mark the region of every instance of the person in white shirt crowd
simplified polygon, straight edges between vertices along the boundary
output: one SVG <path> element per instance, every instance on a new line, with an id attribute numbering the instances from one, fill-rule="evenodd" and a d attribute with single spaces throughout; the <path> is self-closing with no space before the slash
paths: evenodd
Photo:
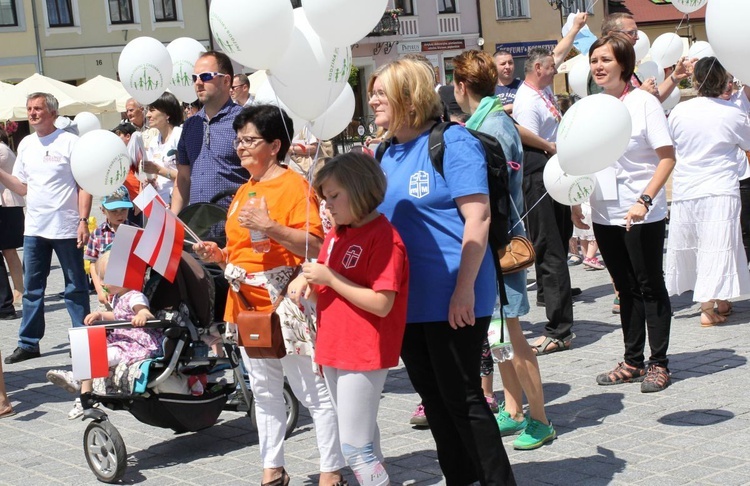
<path id="1" fill-rule="evenodd" d="M 590 200 L 594 232 L 602 256 L 620 296 L 620 316 L 625 348 L 624 359 L 612 370 L 598 375 L 596 380 L 599 385 L 612 385 L 641 382 L 641 393 L 656 392 L 666 389 L 671 383 L 667 355 L 671 324 L 671 307 L 662 269 L 667 210 L 666 195 L 662 189 L 675 165 L 674 149 L 662 106 L 656 98 L 645 91 L 634 87 L 630 82 L 635 64 L 635 54 L 632 44 L 624 34 L 614 33 L 594 41 L 589 53 L 591 69 L 594 79 L 607 95 L 619 98 L 628 109 L 632 123 L 631 139 L 625 152 L 615 163 L 617 198 L 609 199 L 595 191 Z M 586 229 L 579 206 L 573 209 L 573 221 L 577 227 Z M 651 351 L 648 368 L 645 364 L 644 351 L 647 336 Z"/>
<path id="2" fill-rule="evenodd" d="M 84 317 L 90 312 L 88 281 L 84 269 L 81 250 L 89 239 L 88 221 L 92 200 L 92 196 L 78 187 L 71 170 L 71 154 L 78 137 L 53 126 L 58 112 L 58 101 L 52 94 L 37 92 L 27 96 L 27 114 L 29 123 L 36 132 L 21 140 L 12 175 L 0 170 L 0 182 L 16 193 L 28 197 L 23 246 L 25 289 L 22 302 L 23 312 L 19 333 L 18 347 L 3 362 L 9 364 L 40 357 L 39 343 L 45 331 L 44 302 L 46 282 L 51 267 L 52 251 L 56 254 L 63 272 L 65 284 L 64 301 L 74 327 L 83 326 Z"/>
<path id="3" fill-rule="evenodd" d="M 245 107 L 253 103 L 254 98 L 250 92 L 250 82 L 247 75 L 241 73 L 235 75 L 233 78 L 230 90 L 230 94 L 233 101 L 239 105 Z"/>
<path id="4" fill-rule="evenodd" d="M 732 312 L 731 298 L 750 293 L 750 273 L 742 242 L 740 215 L 739 174 L 745 172 L 747 165 L 745 151 L 750 150 L 750 121 L 746 110 L 742 110 L 730 99 L 722 99 L 731 86 L 731 77 L 715 57 L 705 57 L 695 64 L 693 84 L 698 93 L 697 97 L 677 105 L 669 116 L 669 128 L 676 148 L 677 160 L 673 176 L 672 204 L 666 266 L 667 288 L 671 296 L 693 290 L 693 300 L 700 303 L 700 324 L 707 327 L 723 323 Z"/>
<path id="5" fill-rule="evenodd" d="M 24 215 L 24 209 L 25 201 L 23 197 L 0 184 L 0 224 L 3 230 L 0 236 L 0 248 L 2 255 L 8 266 L 8 272 L 12 278 L 13 283 L 12 294 L 13 305 L 20 305 L 24 289 L 23 280 L 23 270 L 17 249 L 23 245 Z M 12 173 L 16 158 L 9 146 L 10 139 L 6 131 L 0 127 L 0 170 Z M 4 317 L 11 318 L 15 316 L 15 312 L 3 312 L 7 309 L 0 309 L 0 318 Z M 4 264 L 0 258 L 0 273 L 4 271 Z M 0 274 L 0 284 L 1 286 L 3 277 Z M 0 304 L 4 299 L 0 297 Z"/>
<path id="6" fill-rule="evenodd" d="M 180 103 L 173 94 L 166 92 L 148 106 L 147 117 L 150 127 L 158 131 L 157 136 L 150 138 L 149 142 L 145 147 L 146 151 L 143 163 L 143 171 L 149 175 L 149 182 L 153 184 L 162 199 L 169 204 L 171 200 L 172 191 L 177 174 L 177 148 L 182 130 L 183 113 Z"/>

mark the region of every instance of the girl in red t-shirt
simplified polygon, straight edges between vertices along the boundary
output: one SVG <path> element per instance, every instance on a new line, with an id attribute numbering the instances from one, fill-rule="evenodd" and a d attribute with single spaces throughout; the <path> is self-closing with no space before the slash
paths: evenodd
<path id="1" fill-rule="evenodd" d="M 405 247 L 395 228 L 376 210 L 385 195 L 386 179 L 376 160 L 366 154 L 350 152 L 331 159 L 316 175 L 313 187 L 324 200 L 336 227 L 326 235 L 317 261 L 303 264 L 303 272 L 289 287 L 289 296 L 297 301 L 302 294 L 317 302 L 318 324 L 315 361 L 322 366 L 326 382 L 338 414 L 338 424 L 343 453 L 361 485 L 389 485 L 389 477 L 384 468 L 376 419 L 380 398 L 389 367 L 397 366 L 405 327 L 408 286 L 408 264 Z"/>

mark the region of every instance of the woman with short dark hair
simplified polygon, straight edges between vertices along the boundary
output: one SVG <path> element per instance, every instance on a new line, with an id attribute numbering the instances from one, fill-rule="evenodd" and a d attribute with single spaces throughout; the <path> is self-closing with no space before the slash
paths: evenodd
<path id="1" fill-rule="evenodd" d="M 596 380 L 599 385 L 612 385 L 641 382 L 641 392 L 659 392 L 671 384 L 667 354 L 671 323 L 671 307 L 664 281 L 662 266 L 667 211 L 666 196 L 662 189 L 674 166 L 674 150 L 662 107 L 655 97 L 643 90 L 634 88 L 630 83 L 635 61 L 635 53 L 629 40 L 621 34 L 613 33 L 596 40 L 588 52 L 593 80 L 604 90 L 604 94 L 616 97 L 622 101 L 630 114 L 632 125 L 630 141 L 623 155 L 613 164 L 616 172 L 617 198 L 605 199 L 596 192 L 590 198 L 594 233 L 608 270 L 619 293 L 621 310 L 620 317 L 625 347 L 624 360 L 613 369 L 597 376 Z M 579 206 L 573 208 L 573 220 L 578 228 L 589 229 L 582 221 L 582 213 Z M 644 351 L 647 335 L 651 351 L 648 368 L 645 364 Z"/>
<path id="2" fill-rule="evenodd" d="M 150 175 L 149 179 L 165 202 L 170 203 L 172 191 L 177 174 L 177 148 L 182 130 L 181 125 L 183 121 L 183 111 L 179 102 L 173 94 L 165 92 L 159 98 L 148 105 L 146 115 L 150 129 L 158 130 L 158 135 L 149 138 L 146 148 L 146 152 L 143 162 L 143 171 Z"/>
<path id="3" fill-rule="evenodd" d="M 740 224 L 740 210 L 739 175 L 744 172 L 748 163 L 744 151 L 750 150 L 750 124 L 746 110 L 742 112 L 732 100 L 723 99 L 732 78 L 715 57 L 705 57 L 695 64 L 693 84 L 698 92 L 698 97 L 679 104 L 670 112 L 669 127 L 676 146 L 677 162 L 673 176 L 672 204 L 666 266 L 667 287 L 670 294 L 680 294 L 689 290 L 694 290 L 693 300 L 700 303 L 700 321 L 702 326 L 707 327 L 723 323 L 733 309 L 729 299 L 750 293 L 750 274 L 743 246 Z"/>

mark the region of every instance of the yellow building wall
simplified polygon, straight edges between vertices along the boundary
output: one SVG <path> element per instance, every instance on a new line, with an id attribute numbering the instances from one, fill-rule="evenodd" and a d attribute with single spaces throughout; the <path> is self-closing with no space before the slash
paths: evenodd
<path id="1" fill-rule="evenodd" d="M 33 26 L 33 17 L 31 13 L 32 0 L 24 0 L 20 2 L 18 15 L 20 24 L 22 11 L 23 15 L 22 20 L 26 30 L 16 31 L 17 28 L 0 29 L 0 40 L 2 47 L 0 51 L 0 80 L 7 81 L 19 81 L 35 73 L 36 69 L 37 52 Z"/>

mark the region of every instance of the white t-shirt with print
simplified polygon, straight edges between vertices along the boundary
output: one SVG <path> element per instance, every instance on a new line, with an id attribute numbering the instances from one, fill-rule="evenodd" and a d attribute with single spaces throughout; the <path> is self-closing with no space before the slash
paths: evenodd
<path id="1" fill-rule="evenodd" d="M 518 89 L 513 105 L 513 115 L 515 120 L 521 125 L 548 141 L 555 142 L 559 123 L 550 108 L 550 104 L 553 103 L 554 96 L 549 86 L 541 92 L 547 97 L 546 101 L 540 96 L 538 92 L 523 82 Z"/>
<path id="2" fill-rule="evenodd" d="M 146 160 L 151 161 L 160 166 L 172 170 L 177 168 L 177 148 L 181 135 L 182 127 L 174 127 L 166 141 L 161 141 L 161 135 L 157 133 L 157 135 L 151 138 L 146 147 Z M 172 191 L 174 186 L 174 180 L 159 175 L 155 175 L 155 188 L 165 202 L 170 203 Z"/>
<path id="3" fill-rule="evenodd" d="M 24 138 L 19 145 L 16 162 L 13 168 L 13 175 L 27 185 L 25 226 L 24 235 L 55 239 L 76 238 L 80 215 L 78 208 L 78 187 L 72 173 L 70 159 L 73 148 L 79 137 L 63 130 L 58 129 L 45 137 L 32 134 Z"/>
<path id="4" fill-rule="evenodd" d="M 623 100 L 631 116 L 632 126 L 631 137 L 625 152 L 615 164 L 618 196 L 616 200 L 600 200 L 595 196 L 602 191 L 597 191 L 591 196 L 592 218 L 594 223 L 606 225 L 626 225 L 624 218 L 629 210 L 638 200 L 651 180 L 660 161 L 655 149 L 672 145 L 666 118 L 662 107 L 657 98 L 644 90 L 636 89 L 629 92 Z M 651 195 L 653 203 L 644 220 L 645 223 L 660 221 L 667 216 L 666 191 L 662 188 L 657 195 Z"/>
<path id="5" fill-rule="evenodd" d="M 734 101 L 700 96 L 679 104 L 672 110 L 669 120 L 669 128 L 675 144 L 677 162 L 673 174 L 673 185 L 672 196 L 674 201 L 683 201 L 713 195 L 739 195 L 738 183 L 740 174 L 744 172 L 747 161 L 745 154 L 738 149 L 750 150 L 750 123 L 747 112 L 743 112 Z"/>

